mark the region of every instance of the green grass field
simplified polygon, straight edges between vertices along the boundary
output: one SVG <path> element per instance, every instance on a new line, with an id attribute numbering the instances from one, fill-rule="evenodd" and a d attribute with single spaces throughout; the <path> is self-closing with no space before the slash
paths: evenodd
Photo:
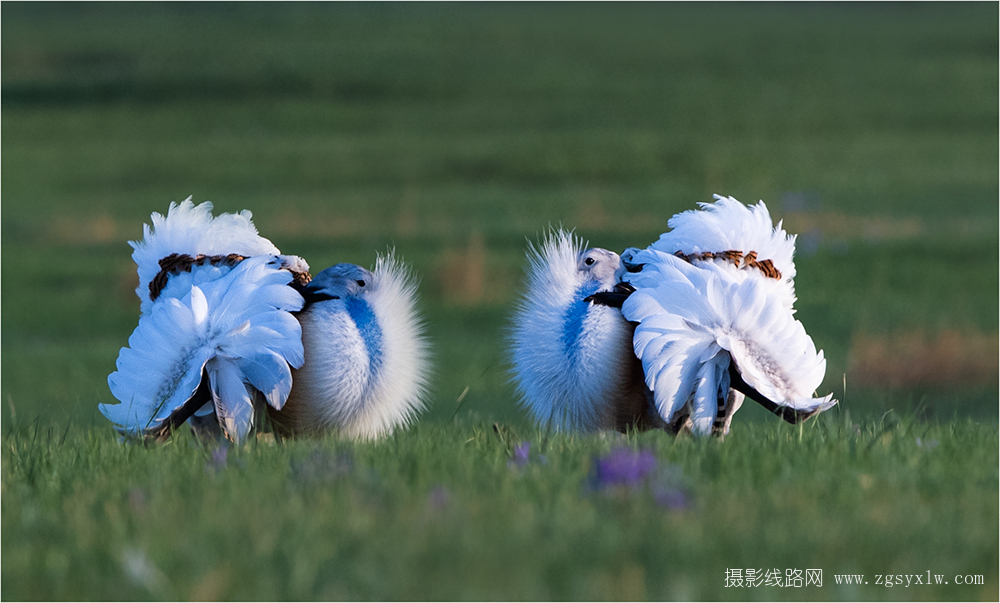
<path id="1" fill-rule="evenodd" d="M 565 599 L 998 600 L 998 483 L 998 45 L 996 4 L 199 4 L 5 4 L 2 8 L 2 216 L 0 248 L 2 409 L 2 599 Z M 139 316 L 130 247 L 149 215 L 189 196 L 225 211 L 252 210 L 261 234 L 320 269 L 337 261 L 372 265 L 376 253 L 393 245 L 421 276 L 422 306 L 434 344 L 435 370 L 429 408 L 417 425 L 382 442 L 363 444 L 327 439 L 205 449 L 184 432 L 162 446 L 121 445 L 96 405 L 113 401 L 105 381 Z M 559 223 L 609 250 L 650 244 L 673 215 L 716 193 L 764 202 L 798 239 L 797 315 L 829 360 L 826 382 L 843 404 L 800 429 L 745 406 L 725 441 L 649 434 L 575 437 L 539 433 L 519 410 L 506 371 L 504 331 L 522 279 L 525 244 Z M 824 586 L 726 588 L 726 569 L 824 569 Z M 624 450 L 656 463 L 648 476 L 631 485 L 603 486 L 596 467 Z M 875 586 L 876 575 L 927 575 L 950 582 L 932 586 Z M 864 574 L 869 585 L 836 585 L 834 574 Z M 954 575 L 984 576 L 980 585 L 955 585 Z"/>

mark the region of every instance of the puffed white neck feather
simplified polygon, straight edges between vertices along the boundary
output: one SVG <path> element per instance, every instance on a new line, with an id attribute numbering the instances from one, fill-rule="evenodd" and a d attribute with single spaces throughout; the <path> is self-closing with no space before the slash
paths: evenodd
<path id="1" fill-rule="evenodd" d="M 297 316 L 302 325 L 305 362 L 293 375 L 295 385 L 287 402 L 280 412 L 271 411 L 275 424 L 286 433 L 310 434 L 333 432 L 354 439 L 377 439 L 407 425 L 423 410 L 429 375 L 429 347 L 423 323 L 417 312 L 417 282 L 411 271 L 391 253 L 378 258 L 370 279 L 361 292 L 311 304 Z"/>
<path id="2" fill-rule="evenodd" d="M 589 295 L 612 290 L 623 272 L 618 255 L 603 249 L 586 249 L 582 240 L 565 231 L 549 232 L 538 247 L 530 244 L 524 293 L 517 307 L 509 337 L 513 379 L 519 391 L 523 405 L 540 426 L 558 430 L 594 431 L 601 429 L 621 429 L 633 421 L 640 420 L 646 404 L 646 394 L 639 367 L 632 352 L 632 326 L 625 321 L 619 310 L 585 301 Z M 600 275 L 591 274 L 591 268 L 601 270 Z"/>

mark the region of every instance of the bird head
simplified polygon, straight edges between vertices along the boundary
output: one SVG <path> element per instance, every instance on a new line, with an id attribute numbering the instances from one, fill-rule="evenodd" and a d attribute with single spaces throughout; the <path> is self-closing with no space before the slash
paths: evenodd
<path id="1" fill-rule="evenodd" d="M 327 300 L 363 296 L 371 289 L 373 282 L 373 274 L 369 270 L 353 264 L 342 263 L 330 267 L 322 271 L 307 284 L 297 288 L 307 303 L 312 303 Z"/>
<path id="2" fill-rule="evenodd" d="M 598 291 L 609 291 L 620 281 L 625 269 L 618 254 L 601 248 L 590 248 L 580 252 L 578 258 L 578 271 L 583 283 L 595 283 L 599 285 Z"/>

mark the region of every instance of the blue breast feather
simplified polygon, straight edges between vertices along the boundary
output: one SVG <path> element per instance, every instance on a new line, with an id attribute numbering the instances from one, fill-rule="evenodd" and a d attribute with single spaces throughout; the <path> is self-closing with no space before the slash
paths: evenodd
<path id="1" fill-rule="evenodd" d="M 368 303 L 364 300 L 349 296 L 346 300 L 346 309 L 354 322 L 365 345 L 369 356 L 370 373 L 373 377 L 378 373 L 383 361 L 383 334 L 375 315 Z"/>
<path id="2" fill-rule="evenodd" d="M 600 284 L 595 282 L 587 282 L 579 287 L 573 296 L 573 300 L 564 314 L 561 340 L 568 356 L 575 357 L 584 320 L 591 303 L 582 300 L 600 290 Z"/>

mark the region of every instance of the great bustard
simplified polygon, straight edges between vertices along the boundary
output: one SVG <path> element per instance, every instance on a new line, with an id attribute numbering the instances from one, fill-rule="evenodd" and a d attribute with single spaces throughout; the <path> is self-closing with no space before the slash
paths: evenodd
<path id="1" fill-rule="evenodd" d="M 773 223 L 763 202 L 749 208 L 731 197 L 716 196 L 716 202 L 675 216 L 667 224 L 672 228 L 646 250 L 628 249 L 620 257 L 604 249 L 584 249 L 563 232 L 548 238 L 540 252 L 532 250 L 527 291 L 515 319 L 512 352 L 515 378 L 527 406 L 538 423 L 568 429 L 620 428 L 630 423 L 640 427 L 664 426 L 671 431 L 686 429 L 700 435 L 728 432 L 732 416 L 747 395 L 787 421 L 798 422 L 837 404 L 832 395 L 812 397 L 825 375 L 825 360 L 794 315 L 794 239 Z M 603 261 L 607 267 L 599 280 L 587 279 L 586 272 Z"/>
<path id="2" fill-rule="evenodd" d="M 172 203 L 166 216 L 154 213 L 141 241 L 131 243 L 140 281 L 136 292 L 141 301 L 139 324 L 121 351 L 108 385 L 120 404 L 102 404 L 99 409 L 126 436 L 163 437 L 186 420 L 203 425 L 217 425 L 229 439 L 243 441 L 266 406 L 284 434 L 339 432 L 350 437 L 369 438 L 383 435 L 412 420 L 421 408 L 428 367 L 427 346 L 415 307 L 416 289 L 409 271 L 391 255 L 378 260 L 374 273 L 343 263 L 323 272 L 311 283 L 307 263 L 299 257 L 284 255 L 268 240 L 258 235 L 249 211 L 212 217 L 212 203 L 193 204 L 189 199 L 178 205 Z M 337 385 L 342 374 L 364 375 L 364 385 L 349 400 L 326 389 Z M 333 300 L 340 276 L 358 274 L 352 285 L 365 293 L 346 292 L 340 300 Z M 360 339 L 364 344 L 351 356 L 330 358 Z"/>

